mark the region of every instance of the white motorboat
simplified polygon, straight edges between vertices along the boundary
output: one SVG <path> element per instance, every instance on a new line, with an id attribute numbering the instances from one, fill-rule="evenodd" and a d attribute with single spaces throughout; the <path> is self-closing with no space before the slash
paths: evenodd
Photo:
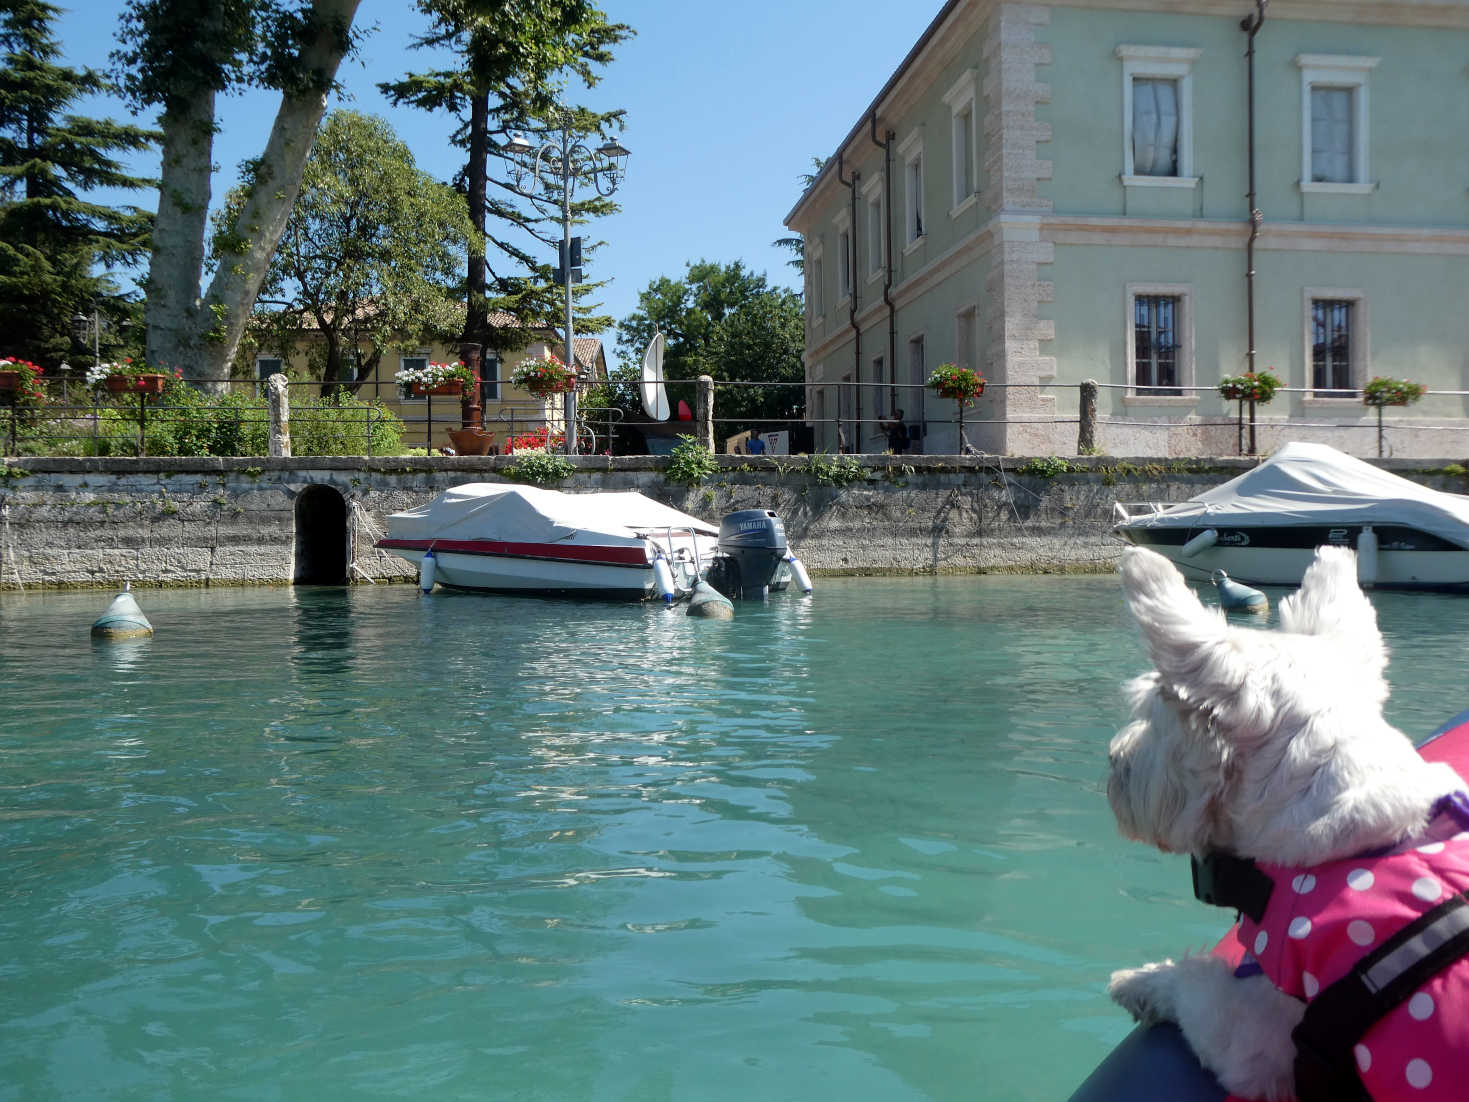
<path id="1" fill-rule="evenodd" d="M 376 546 L 419 567 L 421 584 L 524 594 L 675 600 L 688 596 L 696 583 L 707 578 L 730 596 L 755 596 L 782 587 L 782 578 L 795 576 L 809 592 L 804 570 L 786 548 L 783 528 L 774 513 L 751 510 L 731 515 L 718 527 L 635 492 L 572 493 L 508 483 L 471 483 L 448 490 L 419 508 L 388 516 L 388 533 Z"/>
<path id="2" fill-rule="evenodd" d="M 1319 443 L 1289 443 L 1261 465 L 1232 480 L 1179 504 L 1115 505 L 1114 533 L 1131 543 L 1150 548 L 1168 557 L 1187 575 L 1204 579 L 1220 568 L 1235 580 L 1257 585 L 1298 585 L 1318 546 L 1339 545 L 1356 549 L 1360 582 L 1385 588 L 1469 590 L 1469 497 L 1429 489 Z"/>

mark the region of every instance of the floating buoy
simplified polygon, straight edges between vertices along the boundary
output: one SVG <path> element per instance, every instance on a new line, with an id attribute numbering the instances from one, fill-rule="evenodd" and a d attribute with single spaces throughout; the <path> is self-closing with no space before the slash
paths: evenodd
<path id="1" fill-rule="evenodd" d="M 435 554 L 431 548 L 425 552 L 420 564 L 420 575 L 419 582 L 421 590 L 425 594 L 431 592 L 435 585 L 436 559 Z"/>
<path id="2" fill-rule="evenodd" d="M 655 554 L 653 569 L 656 590 L 660 598 L 666 603 L 672 603 L 677 595 L 671 568 L 667 560 L 660 551 Z"/>
<path id="3" fill-rule="evenodd" d="M 130 583 L 125 583 L 124 590 L 116 595 L 103 614 L 91 627 L 91 637 L 107 640 L 131 639 L 152 635 L 154 629 L 130 592 Z"/>
<path id="4" fill-rule="evenodd" d="M 1268 600 L 1262 592 L 1234 581 L 1221 569 L 1217 569 L 1210 575 L 1220 597 L 1221 608 L 1228 610 L 1263 612 L 1268 610 Z"/>
<path id="5" fill-rule="evenodd" d="M 690 598 L 687 615 L 715 619 L 733 619 L 734 611 L 732 602 L 706 581 L 701 580 L 696 583 Z"/>
<path id="6" fill-rule="evenodd" d="M 801 561 L 793 554 L 789 554 L 786 559 L 793 580 L 800 591 L 806 594 L 810 594 L 813 588 L 809 575 Z"/>

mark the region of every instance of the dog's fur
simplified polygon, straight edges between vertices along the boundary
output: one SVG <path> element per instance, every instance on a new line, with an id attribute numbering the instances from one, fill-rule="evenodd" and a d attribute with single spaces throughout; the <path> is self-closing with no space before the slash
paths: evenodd
<path id="1" fill-rule="evenodd" d="M 1220 850 L 1278 865 L 1310 866 L 1395 843 L 1423 829 L 1435 799 L 1461 785 L 1452 770 L 1420 759 L 1407 737 L 1384 721 L 1386 650 L 1377 626 L 1375 610 L 1357 585 L 1355 556 L 1349 549 L 1321 547 L 1298 592 L 1280 604 L 1281 632 L 1230 627 L 1220 611 L 1206 609 L 1167 559 L 1139 547 L 1125 551 L 1121 569 L 1125 594 L 1156 669 L 1127 685 L 1133 719 L 1111 742 L 1108 797 L 1123 834 L 1170 852 L 1197 854 Z M 1290 1036 L 1305 1007 L 1260 976 L 1237 980 L 1223 959 L 1203 955 L 1113 973 L 1109 994 L 1140 1021 L 1175 1020 L 1199 1058 L 1233 1093 L 1253 1098 L 1292 1098 L 1294 1047 Z"/>

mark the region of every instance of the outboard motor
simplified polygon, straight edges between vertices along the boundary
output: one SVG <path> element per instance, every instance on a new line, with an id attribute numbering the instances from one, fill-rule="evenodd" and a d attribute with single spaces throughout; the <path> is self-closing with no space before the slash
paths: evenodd
<path id="1" fill-rule="evenodd" d="M 783 524 L 775 513 L 767 510 L 743 510 L 726 515 L 721 521 L 718 544 L 720 554 L 708 571 L 708 579 L 714 587 L 731 599 L 763 599 L 781 564 L 788 554 Z"/>

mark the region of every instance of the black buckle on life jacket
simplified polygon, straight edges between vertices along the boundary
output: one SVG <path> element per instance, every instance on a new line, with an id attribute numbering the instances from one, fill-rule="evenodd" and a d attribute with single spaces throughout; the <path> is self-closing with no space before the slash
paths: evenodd
<path id="1" fill-rule="evenodd" d="M 1190 857 L 1195 898 L 1208 904 L 1228 907 L 1244 914 L 1257 923 L 1262 920 L 1274 886 L 1272 879 L 1258 869 L 1253 860 L 1215 851 L 1201 857 Z"/>
<path id="2" fill-rule="evenodd" d="M 1353 1047 L 1376 1022 L 1407 999 L 1428 980 L 1469 953 L 1469 892 L 1464 892 L 1425 913 L 1358 962 L 1348 974 L 1322 991 L 1308 1006 L 1292 1037 L 1297 1049 L 1295 1069 L 1297 1095 L 1300 1102 L 1353 1102 L 1369 1098 L 1357 1075 Z"/>

